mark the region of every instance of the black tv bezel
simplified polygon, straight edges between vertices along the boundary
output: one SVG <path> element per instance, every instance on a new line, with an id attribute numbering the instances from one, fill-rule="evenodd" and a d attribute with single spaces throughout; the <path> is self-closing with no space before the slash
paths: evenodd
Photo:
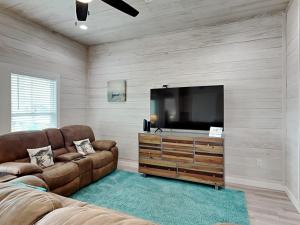
<path id="1" fill-rule="evenodd" d="M 214 87 L 222 87 L 223 93 L 223 118 L 222 125 L 223 130 L 225 130 L 224 126 L 225 114 L 225 110 L 224 103 L 225 105 L 224 98 L 224 85 L 209 85 L 205 86 L 194 86 L 178 87 L 174 87 L 168 88 L 170 87 L 164 88 L 154 88 L 150 89 L 150 117 L 151 115 L 151 96 L 152 90 L 156 90 L 173 89 L 190 88 Z M 206 132 L 210 130 L 207 130 L 192 129 L 176 128 L 170 128 L 158 127 L 154 127 L 152 123 L 151 124 L 151 128 L 154 129 L 159 129 L 169 131 L 169 130 L 186 131 L 204 131 Z"/>

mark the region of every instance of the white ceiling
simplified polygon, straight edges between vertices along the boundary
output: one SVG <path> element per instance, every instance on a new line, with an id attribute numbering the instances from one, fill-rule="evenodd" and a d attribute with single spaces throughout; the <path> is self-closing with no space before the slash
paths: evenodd
<path id="1" fill-rule="evenodd" d="M 0 7 L 14 12 L 48 28 L 86 45 L 93 45 L 107 42 L 111 42 L 157 34 L 164 32 L 170 32 L 178 30 L 187 29 L 197 26 L 207 25 L 211 25 L 253 16 L 265 13 L 281 11 L 286 8 L 289 0 L 152 0 L 149 4 L 143 0 L 128 0 L 126 1 L 140 11 L 138 17 L 134 18 L 120 12 L 98 0 L 94 0 L 90 5 L 90 11 L 91 15 L 88 19 L 87 24 L 89 28 L 86 32 L 74 26 L 76 20 L 75 11 L 75 0 L 0 0 Z"/>

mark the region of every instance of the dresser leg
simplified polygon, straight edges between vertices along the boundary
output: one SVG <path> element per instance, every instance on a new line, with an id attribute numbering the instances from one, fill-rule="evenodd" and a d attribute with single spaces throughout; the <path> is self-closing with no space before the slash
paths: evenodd
<path id="1" fill-rule="evenodd" d="M 219 190 L 219 188 L 216 184 L 215 186 L 215 190 Z"/>
<path id="2" fill-rule="evenodd" d="M 145 178 L 147 177 L 147 174 L 142 173 L 141 176 Z"/>

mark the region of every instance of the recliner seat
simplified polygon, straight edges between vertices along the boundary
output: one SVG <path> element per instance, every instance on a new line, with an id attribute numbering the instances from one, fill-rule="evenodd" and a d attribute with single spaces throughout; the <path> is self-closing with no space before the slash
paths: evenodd
<path id="1" fill-rule="evenodd" d="M 33 164 L 29 164 L 30 160 L 26 149 L 34 148 L 38 148 L 51 145 L 54 156 L 55 165 L 40 170 L 38 169 L 33 170 L 32 174 L 44 180 L 47 184 L 51 192 L 66 196 L 73 193 L 92 182 L 97 180 L 113 171 L 117 168 L 118 156 L 118 149 L 115 141 L 96 141 L 93 131 L 90 127 L 81 125 L 65 126 L 60 129 L 47 129 L 42 131 L 16 132 L 0 136 L 0 172 L 17 171 L 14 175 L 19 176 L 30 175 L 30 170 Z M 85 156 L 80 155 L 72 142 L 80 140 L 89 138 L 95 149 L 96 153 Z M 26 173 L 22 174 L 22 171 L 26 171 Z M 7 162 L 13 162 L 8 165 Z M 10 165 L 13 169 L 7 167 Z"/>
<path id="2" fill-rule="evenodd" d="M 117 142 L 104 140 L 102 141 L 96 141 L 94 134 L 91 128 L 86 126 L 76 125 L 72 125 L 74 126 L 69 126 L 61 128 L 61 132 L 64 138 L 65 146 L 69 152 L 77 152 L 73 141 L 76 141 L 85 139 L 89 139 L 97 153 L 87 155 L 86 158 L 91 159 L 93 171 L 92 172 L 92 177 L 93 181 L 95 181 L 102 177 L 106 175 L 115 169 L 116 169 L 117 165 L 118 156 L 116 156 L 117 152 L 116 143 Z"/>

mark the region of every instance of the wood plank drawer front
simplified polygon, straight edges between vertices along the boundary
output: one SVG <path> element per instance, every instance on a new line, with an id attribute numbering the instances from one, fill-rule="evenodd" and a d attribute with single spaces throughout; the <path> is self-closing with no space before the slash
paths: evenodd
<path id="1" fill-rule="evenodd" d="M 177 178 L 177 174 L 176 170 L 169 170 L 158 168 L 150 167 L 140 166 L 139 169 L 139 173 L 149 174 L 152 175 L 164 177 L 177 179 L 175 178 Z"/>
<path id="2" fill-rule="evenodd" d="M 152 145 L 160 147 L 161 143 L 161 137 L 156 135 L 144 134 L 139 134 L 139 144 L 142 145 Z"/>
<path id="3" fill-rule="evenodd" d="M 214 164 L 198 163 L 197 164 L 191 163 L 178 163 L 178 169 L 182 169 L 188 171 L 200 171 L 209 173 L 214 174 L 220 174 L 220 175 L 224 174 L 224 170 L 223 165 Z"/>
<path id="4" fill-rule="evenodd" d="M 224 138 L 218 138 L 202 137 L 197 137 L 195 138 L 195 142 L 196 146 L 198 144 L 209 144 L 215 146 L 223 146 L 224 144 Z"/>
<path id="5" fill-rule="evenodd" d="M 163 149 L 167 151 L 177 151 L 182 152 L 193 153 L 194 151 L 194 150 L 193 146 L 183 146 L 175 144 L 163 143 L 162 146 Z"/>
<path id="6" fill-rule="evenodd" d="M 145 165 L 159 167 L 172 168 L 176 169 L 177 167 L 177 166 L 176 162 L 165 161 L 165 160 L 154 159 L 140 158 L 139 161 L 140 164 Z"/>
<path id="7" fill-rule="evenodd" d="M 173 151 L 165 150 L 165 148 L 162 152 L 162 159 L 163 159 L 176 162 L 193 162 L 194 160 L 194 156 L 193 152 L 187 152 Z"/>
<path id="8" fill-rule="evenodd" d="M 223 156 L 211 155 L 207 154 L 203 155 L 204 154 L 197 154 L 199 153 L 195 154 L 195 162 L 206 163 L 219 164 L 223 164 L 224 160 Z"/>
<path id="9" fill-rule="evenodd" d="M 200 183 L 204 183 L 212 185 L 223 186 L 224 184 L 223 176 L 213 176 L 203 173 L 193 173 L 185 171 L 181 169 L 179 169 L 177 179 L 179 179 L 191 181 Z"/>
<path id="10" fill-rule="evenodd" d="M 161 152 L 160 150 L 156 150 L 150 149 L 140 148 L 139 152 L 139 156 L 142 157 L 146 158 L 161 159 Z"/>
<path id="11" fill-rule="evenodd" d="M 216 146 L 209 144 L 196 144 L 195 147 L 195 151 L 198 152 L 210 153 L 217 154 L 223 154 L 224 152 L 224 147 L 222 146 Z"/>
<path id="12" fill-rule="evenodd" d="M 180 137 L 164 136 L 162 139 L 162 141 L 163 147 L 178 148 L 182 148 L 180 147 L 187 148 L 193 148 L 194 143 L 194 139 L 193 138 L 185 137 Z"/>

